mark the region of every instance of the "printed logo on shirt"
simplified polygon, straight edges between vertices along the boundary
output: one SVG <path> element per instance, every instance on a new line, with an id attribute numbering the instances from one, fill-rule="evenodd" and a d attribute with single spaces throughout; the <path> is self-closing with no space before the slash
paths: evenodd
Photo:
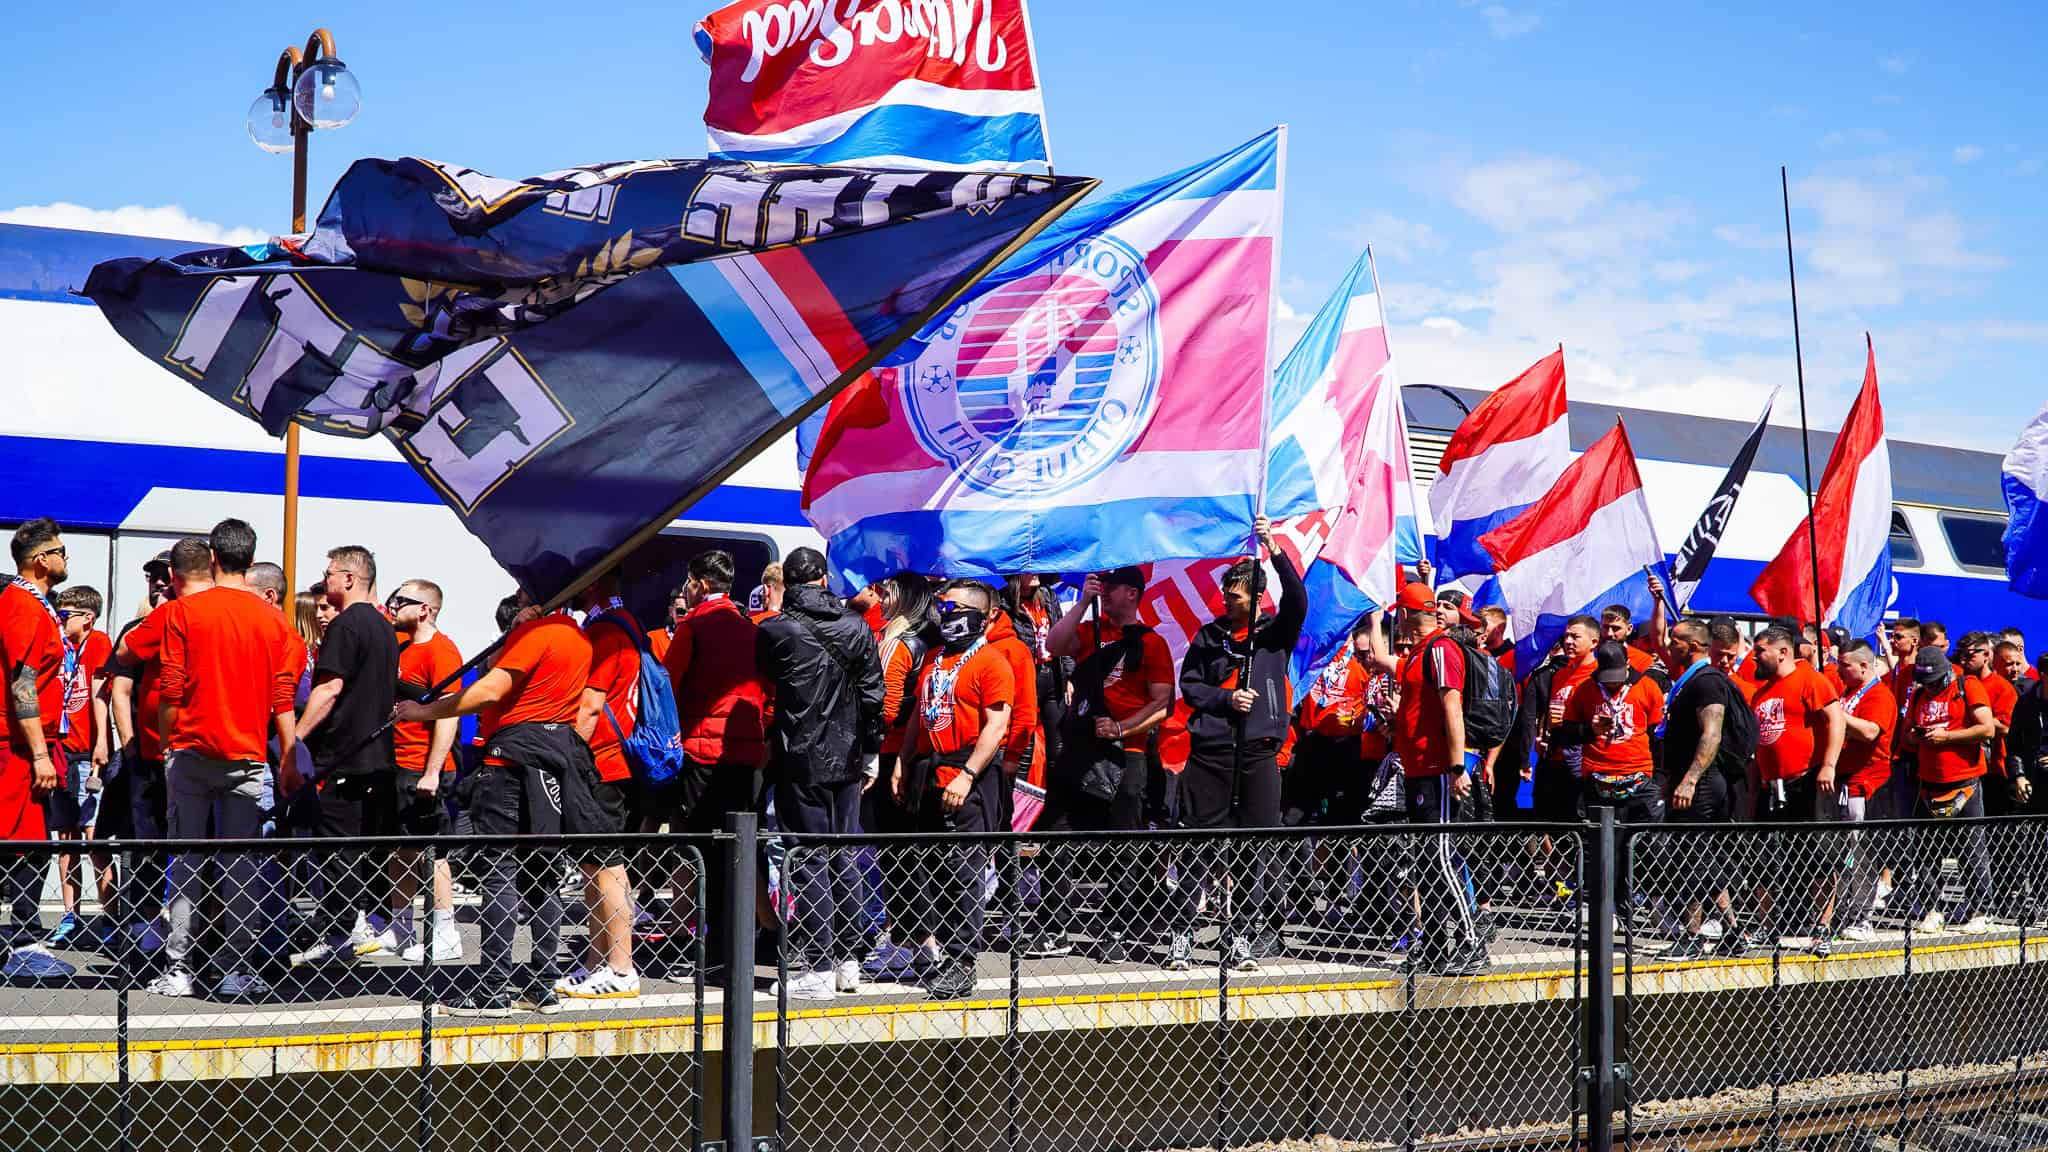
<path id="1" fill-rule="evenodd" d="M 1636 735 L 1635 720 L 1635 709 L 1629 706 L 1625 690 L 1603 701 L 1602 710 L 1611 720 L 1612 728 L 1604 743 L 1610 745 L 1625 744 Z"/>
<path id="2" fill-rule="evenodd" d="M 1949 701 L 1931 696 L 1920 701 L 1918 712 L 1918 724 L 1931 731 L 1946 731 L 1949 726 Z"/>
<path id="3" fill-rule="evenodd" d="M 1781 698 L 1769 698 L 1758 703 L 1754 710 L 1758 725 L 1758 746 L 1773 746 L 1783 735 L 1786 724 L 1785 701 Z"/>

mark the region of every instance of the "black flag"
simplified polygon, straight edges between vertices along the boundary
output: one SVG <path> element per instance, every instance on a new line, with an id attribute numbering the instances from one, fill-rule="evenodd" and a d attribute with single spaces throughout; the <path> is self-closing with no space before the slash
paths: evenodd
<path id="1" fill-rule="evenodd" d="M 1715 493 L 1691 530 L 1678 552 L 1673 568 L 1673 598 L 1680 611 L 1684 610 L 1705 573 L 1733 513 L 1762 438 L 1777 395 L 1775 389 L 1759 418 L 1725 473 Z"/>

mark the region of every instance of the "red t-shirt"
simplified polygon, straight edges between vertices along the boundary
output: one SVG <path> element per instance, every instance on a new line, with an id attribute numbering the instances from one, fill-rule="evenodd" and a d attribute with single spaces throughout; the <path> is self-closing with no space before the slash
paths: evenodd
<path id="1" fill-rule="evenodd" d="M 596 623 L 594 627 L 586 627 L 592 654 L 586 687 L 603 692 L 608 711 L 600 711 L 589 743 L 600 779 L 615 784 L 630 778 L 630 766 L 623 752 L 622 741 L 637 725 L 638 685 L 641 656 L 633 639 L 618 622 Z"/>
<path id="2" fill-rule="evenodd" d="M 1898 705 L 1890 687 L 1880 678 L 1866 686 L 1851 712 L 1855 718 L 1877 724 L 1879 732 L 1875 740 L 1868 742 L 1858 740 L 1853 733 L 1847 734 L 1837 768 L 1837 784 L 1853 796 L 1868 797 L 1888 781 L 1891 770 L 1891 750 L 1898 717 Z"/>
<path id="3" fill-rule="evenodd" d="M 1762 782 L 1797 779 L 1818 768 L 1825 751 L 1825 708 L 1840 698 L 1820 674 L 1803 661 L 1794 661 L 1789 671 L 1760 685 L 1751 702 L 1758 726 L 1757 761 Z"/>
<path id="4" fill-rule="evenodd" d="M 61 675 L 65 650 L 59 625 L 38 598 L 10 581 L 0 590 L 0 666 L 9 671 L 26 663 L 35 670 L 40 719 L 46 747 L 56 751 L 60 745 L 60 728 L 65 706 L 65 693 Z M 26 758 L 32 751 L 11 708 L 7 711 L 9 743 L 18 756 Z"/>
<path id="5" fill-rule="evenodd" d="M 1589 654 L 1576 663 L 1557 669 L 1553 676 L 1551 694 L 1546 711 L 1544 730 L 1545 734 L 1565 720 L 1566 712 L 1574 695 L 1589 682 L 1598 664 Z M 1551 744 L 1546 759 L 1554 763 L 1564 761 L 1563 749 Z"/>
<path id="6" fill-rule="evenodd" d="M 398 650 L 398 677 L 401 698 L 413 699 L 459 671 L 463 662 L 458 649 L 446 634 L 437 630 L 431 640 L 413 641 Z M 430 723 L 398 723 L 393 725 L 393 745 L 394 763 L 399 770 L 415 773 L 425 773 L 434 724 Z"/>
<path id="7" fill-rule="evenodd" d="M 926 656 L 918 675 L 918 730 L 917 753 L 922 756 L 946 756 L 972 749 L 983 728 L 988 708 L 1013 705 L 1017 690 L 1009 662 L 1000 650 L 985 644 L 970 655 L 955 656 L 936 651 Z M 942 766 L 937 771 L 938 784 L 946 786 L 960 773 L 958 768 Z M 949 674 L 953 677 L 949 692 L 942 682 Z"/>
<path id="8" fill-rule="evenodd" d="M 1357 735 L 1360 731 L 1365 711 L 1365 695 L 1368 679 L 1364 670 L 1348 648 L 1329 662 L 1313 678 L 1301 706 L 1301 724 L 1304 730 L 1327 737 L 1340 738 Z"/>
<path id="9" fill-rule="evenodd" d="M 273 717 L 292 712 L 297 683 L 288 628 L 281 613 L 247 589 L 215 586 L 168 603 L 164 627 L 160 689 L 163 702 L 176 707 L 175 730 L 164 734 L 165 751 L 190 750 L 214 760 L 266 763 Z"/>
<path id="10" fill-rule="evenodd" d="M 2018 690 L 2001 675 L 1994 674 L 1977 678 L 1983 686 L 1995 719 L 1999 724 L 2009 726 L 2019 698 Z M 2005 771 L 2005 738 L 1996 736 L 1989 747 L 1988 771 L 2002 777 Z"/>
<path id="11" fill-rule="evenodd" d="M 1583 773 L 1613 778 L 1650 775 L 1654 768 L 1651 750 L 1651 731 L 1664 718 L 1665 694 L 1653 679 L 1639 675 L 1635 682 L 1611 694 L 1596 682 L 1589 682 L 1573 692 L 1565 708 L 1565 722 L 1591 724 L 1595 716 L 1604 714 L 1612 718 L 1615 724 L 1609 736 L 1597 736 L 1581 747 Z"/>
<path id="12" fill-rule="evenodd" d="M 1939 693 L 1919 689 L 1913 703 L 1913 725 L 1931 732 L 1963 729 L 1972 725 L 1971 714 L 1976 707 L 1991 707 L 1982 683 L 1973 677 L 1956 677 Z M 1984 774 L 1984 746 L 1980 741 L 1936 746 L 1916 740 L 1916 756 L 1920 780 L 1927 784 L 1954 784 L 1976 779 Z"/>
<path id="13" fill-rule="evenodd" d="M 1465 671 L 1463 649 L 1433 631 L 1399 662 L 1397 674 L 1401 700 L 1395 712 L 1393 741 L 1406 777 L 1441 776 L 1464 766 L 1449 763 L 1444 704 L 1440 691 L 1443 686 L 1463 687 Z"/>
<path id="14" fill-rule="evenodd" d="M 592 647 L 574 620 L 560 614 L 551 614 L 527 621 L 513 630 L 492 668 L 514 674 L 517 684 L 500 702 L 484 709 L 479 718 L 479 738 L 486 742 L 501 728 L 525 722 L 574 723 L 578 715 L 582 693 L 590 674 Z M 504 763 L 487 757 L 486 763 Z"/>
<path id="15" fill-rule="evenodd" d="M 1103 698 L 1110 718 L 1120 722 L 1135 716 L 1150 703 L 1152 689 L 1160 685 L 1174 686 L 1177 679 L 1170 650 L 1156 631 L 1147 629 L 1140 647 L 1139 662 L 1133 678 L 1125 679 L 1122 659 L 1117 660 L 1109 670 L 1104 681 Z M 1105 637 L 1102 633 L 1108 631 L 1095 621 L 1086 621 L 1076 627 L 1078 652 L 1093 652 L 1102 643 L 1115 643 L 1121 636 L 1120 630 Z M 1124 745 L 1127 750 L 1140 751 L 1145 748 L 1149 733 L 1126 738 Z"/>
<path id="16" fill-rule="evenodd" d="M 90 755 L 95 735 L 92 705 L 94 682 L 103 676 L 105 667 L 112 656 L 112 640 L 103 632 L 95 630 L 88 633 L 80 648 L 74 672 L 65 687 L 65 711 L 69 728 L 62 741 L 63 750 L 74 757 Z"/>
<path id="17" fill-rule="evenodd" d="M 164 623 L 171 600 L 158 606 L 126 633 L 123 641 L 130 653 L 141 665 L 131 697 L 138 754 L 144 761 L 162 760 L 160 665 Z"/>

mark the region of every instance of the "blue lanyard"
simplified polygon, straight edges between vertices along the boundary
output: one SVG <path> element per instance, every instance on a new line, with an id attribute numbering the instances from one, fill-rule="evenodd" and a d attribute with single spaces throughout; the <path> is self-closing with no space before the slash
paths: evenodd
<path id="1" fill-rule="evenodd" d="M 1660 741 L 1664 739 L 1671 714 L 1671 708 L 1686 685 L 1695 674 L 1710 662 L 1705 658 L 1701 658 L 1692 663 L 1674 684 L 1668 697 L 1664 718 L 1655 726 L 1654 735 Z"/>

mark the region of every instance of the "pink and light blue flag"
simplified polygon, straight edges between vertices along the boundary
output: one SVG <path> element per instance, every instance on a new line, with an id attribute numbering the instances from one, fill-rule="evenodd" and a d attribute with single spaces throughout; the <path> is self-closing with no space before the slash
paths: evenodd
<path id="1" fill-rule="evenodd" d="M 826 540 L 836 581 L 855 588 L 900 570 L 995 579 L 1009 573 L 1097 570 L 1164 559 L 1226 556 L 1246 549 L 1260 490 L 1275 258 L 1280 224 L 1284 131 L 1277 128 L 1221 156 L 1075 210 L 981 283 L 978 294 L 921 334 L 915 358 L 878 370 L 834 404 L 805 475 L 805 512 Z"/>

